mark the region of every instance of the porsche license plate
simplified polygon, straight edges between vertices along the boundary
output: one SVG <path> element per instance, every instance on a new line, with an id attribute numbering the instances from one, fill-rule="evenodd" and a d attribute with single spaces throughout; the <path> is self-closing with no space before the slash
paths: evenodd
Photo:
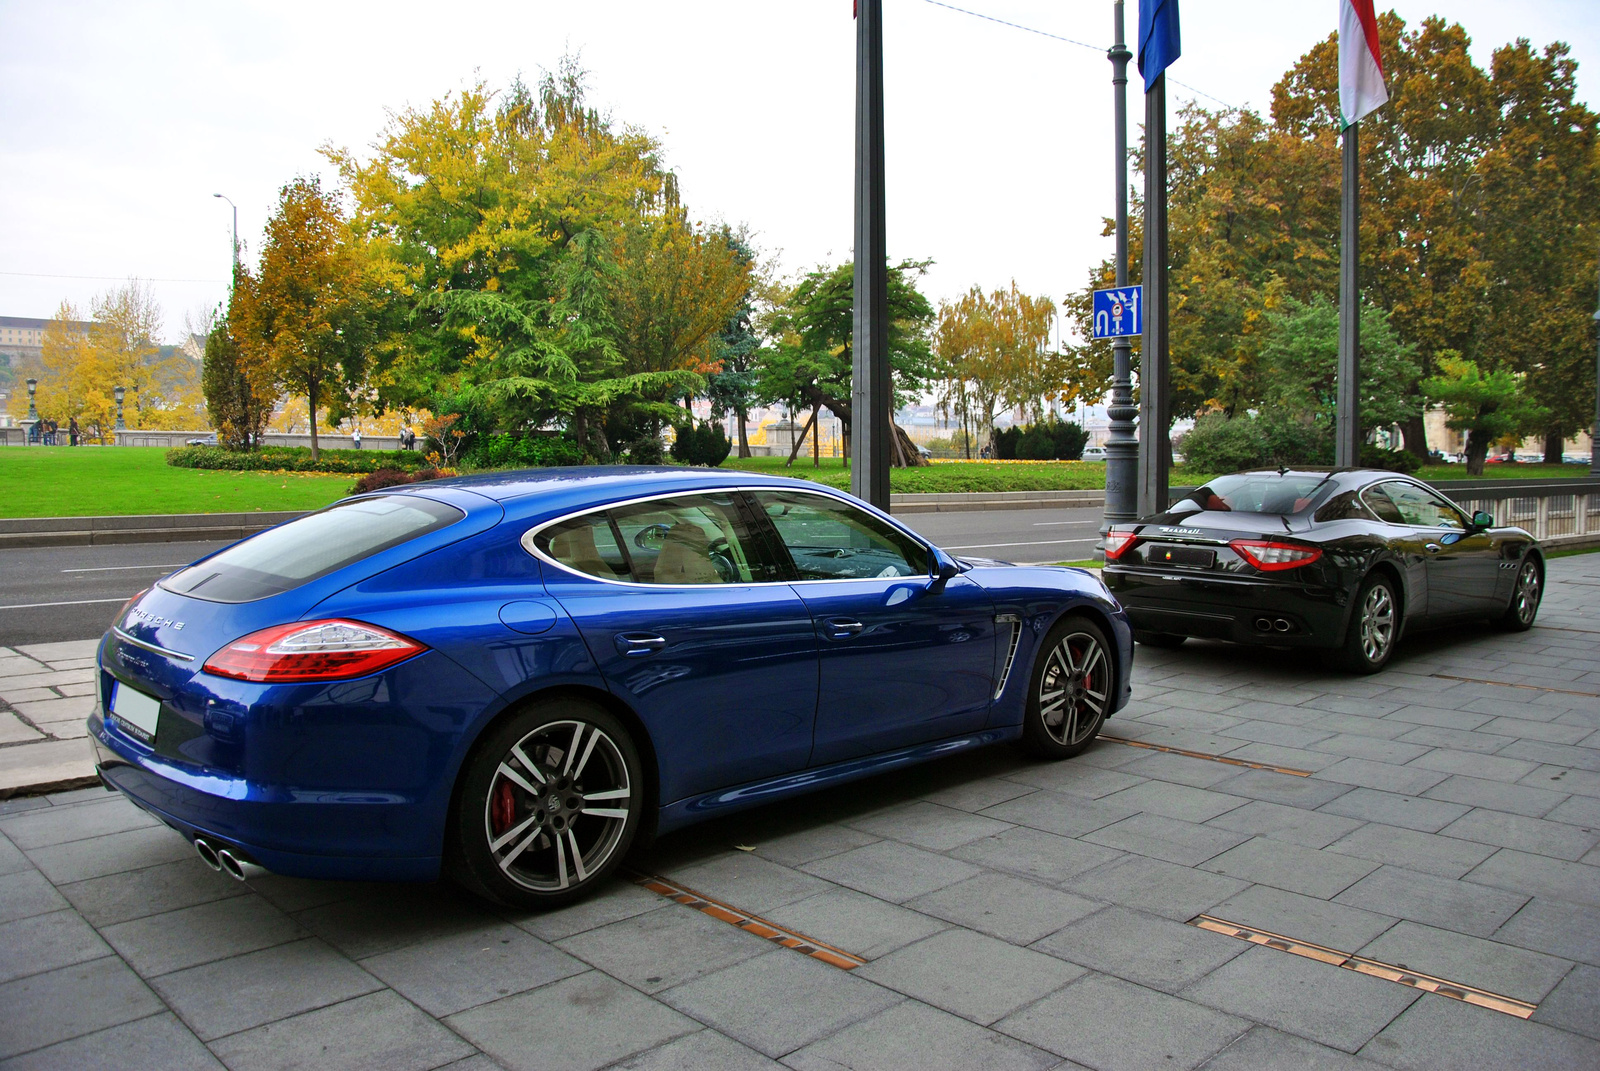
<path id="1" fill-rule="evenodd" d="M 159 717 L 160 701 L 117 681 L 114 686 L 110 710 L 118 720 L 133 730 L 132 735 L 147 742 L 154 742 Z"/>

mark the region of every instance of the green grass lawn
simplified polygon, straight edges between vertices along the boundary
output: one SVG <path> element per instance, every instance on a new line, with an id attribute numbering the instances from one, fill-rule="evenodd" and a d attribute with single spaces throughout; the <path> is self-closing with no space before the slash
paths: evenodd
<path id="1" fill-rule="evenodd" d="M 167 466 L 164 448 L 75 448 L 0 448 L 0 517 L 69 516 L 237 512 L 316 509 L 347 494 L 355 477 L 276 473 L 207 471 Z M 934 493 L 1094 489 L 1104 487 L 1103 462 L 988 463 L 963 462 L 891 470 L 891 489 L 896 493 Z M 797 458 L 793 468 L 785 468 L 783 457 L 729 458 L 723 467 L 810 479 L 847 491 L 850 474 L 841 459 L 826 458 L 814 469 L 809 457 Z M 1494 465 L 1485 470 L 1487 479 L 1572 477 L 1587 476 L 1585 465 L 1552 465 Z M 1465 466 L 1442 465 L 1425 467 L 1418 475 L 1427 480 L 1465 480 Z M 1172 476 L 1174 486 L 1195 485 L 1210 477 L 1179 468 Z"/>
<path id="2" fill-rule="evenodd" d="M 0 448 L 0 516 L 15 517 L 217 513 L 317 509 L 347 494 L 356 477 L 272 473 L 204 471 L 167 466 L 164 447 L 87 447 L 74 448 Z"/>

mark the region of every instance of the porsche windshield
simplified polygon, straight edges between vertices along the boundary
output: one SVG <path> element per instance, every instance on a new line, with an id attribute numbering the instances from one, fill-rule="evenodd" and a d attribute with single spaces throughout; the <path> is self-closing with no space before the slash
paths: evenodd
<path id="1" fill-rule="evenodd" d="M 1196 490 L 1172 508 L 1172 512 L 1188 512 L 1196 510 L 1291 515 L 1299 513 L 1311 506 L 1328 481 L 1324 474 L 1291 473 L 1281 475 L 1274 473 L 1243 473 L 1219 478 Z"/>

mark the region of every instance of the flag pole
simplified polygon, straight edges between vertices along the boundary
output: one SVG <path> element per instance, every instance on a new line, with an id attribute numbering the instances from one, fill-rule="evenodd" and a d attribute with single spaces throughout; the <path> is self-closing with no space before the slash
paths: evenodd
<path id="1" fill-rule="evenodd" d="M 885 204 L 882 46 L 882 0 L 857 0 L 856 137 L 854 216 L 851 453 L 851 493 L 886 512 L 890 510 L 891 416 L 892 386 L 888 352 L 887 267 Z"/>
<path id="2" fill-rule="evenodd" d="M 1164 512 L 1167 508 L 1170 459 L 1169 436 L 1171 414 L 1168 317 L 1168 268 L 1167 157 L 1165 77 L 1163 72 L 1147 90 L 1145 100 L 1145 222 L 1142 282 L 1144 300 L 1140 365 L 1139 512 L 1142 517 Z"/>
<path id="3" fill-rule="evenodd" d="M 1359 260 L 1359 121 L 1344 126 L 1343 140 L 1339 293 L 1339 320 L 1336 399 L 1335 463 L 1338 467 L 1354 467 L 1360 464 L 1359 388 L 1360 376 L 1359 297 L 1357 272 Z"/>
<path id="4" fill-rule="evenodd" d="M 1138 444 L 1134 436 L 1134 418 L 1139 414 L 1132 397 L 1131 374 L 1131 342 L 1127 336 L 1118 336 L 1113 343 L 1113 374 L 1108 411 L 1110 426 L 1106 447 L 1106 487 L 1102 536 L 1108 533 L 1112 524 L 1131 522 L 1137 518 Z M 1132 54 L 1125 43 L 1124 0 L 1114 0 L 1114 42 L 1107 55 L 1113 66 L 1114 108 L 1114 142 L 1116 190 L 1115 285 L 1120 288 L 1128 286 L 1128 170 L 1126 100 L 1127 70 Z"/>

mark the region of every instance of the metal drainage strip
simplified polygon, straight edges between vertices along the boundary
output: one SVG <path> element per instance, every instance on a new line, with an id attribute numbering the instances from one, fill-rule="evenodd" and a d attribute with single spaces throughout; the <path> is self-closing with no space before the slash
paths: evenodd
<path id="1" fill-rule="evenodd" d="M 768 921 L 684 887 L 660 876 L 637 875 L 632 879 L 640 886 L 683 905 L 688 906 L 767 940 L 847 971 L 864 965 L 867 960 L 810 938 L 782 928 Z"/>
<path id="2" fill-rule="evenodd" d="M 1189 921 L 1190 925 L 1322 962 L 1459 1000 L 1523 1019 L 1529 1019 L 1536 1009 L 1536 1005 L 1475 987 L 1431 976 L 1357 955 L 1340 951 L 1202 914 Z"/>
<path id="3" fill-rule="evenodd" d="M 1107 742 L 1147 749 L 1252 769 L 1279 773 L 1301 777 L 1310 777 L 1312 772 L 1189 750 L 1132 739 L 1109 736 L 1102 733 L 1097 739 Z"/>
<path id="4" fill-rule="evenodd" d="M 1600 698 L 1600 693 L 1565 689 L 1530 684 L 1469 677 L 1440 673 L 1433 673 L 1433 678 L 1531 690 L 1592 698 Z"/>

